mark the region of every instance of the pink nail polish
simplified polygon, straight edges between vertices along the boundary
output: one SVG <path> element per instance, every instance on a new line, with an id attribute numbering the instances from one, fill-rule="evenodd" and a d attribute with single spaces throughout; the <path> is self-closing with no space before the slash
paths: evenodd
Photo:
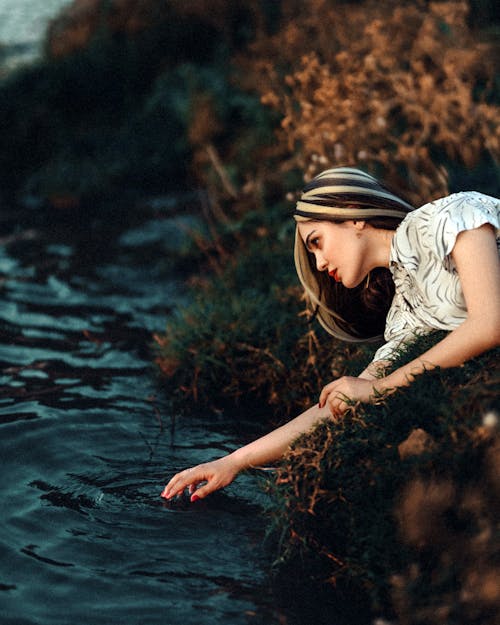
<path id="1" fill-rule="evenodd" d="M 191 497 L 191 502 L 195 502 L 199 500 L 201 498 L 195 494 L 194 493 Z"/>

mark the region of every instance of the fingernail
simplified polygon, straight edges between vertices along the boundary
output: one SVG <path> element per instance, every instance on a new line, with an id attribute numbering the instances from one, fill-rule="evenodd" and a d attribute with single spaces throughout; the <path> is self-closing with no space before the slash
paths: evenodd
<path id="1" fill-rule="evenodd" d="M 194 494 L 191 497 L 191 502 L 195 502 L 199 500 L 201 498 L 198 495 Z"/>

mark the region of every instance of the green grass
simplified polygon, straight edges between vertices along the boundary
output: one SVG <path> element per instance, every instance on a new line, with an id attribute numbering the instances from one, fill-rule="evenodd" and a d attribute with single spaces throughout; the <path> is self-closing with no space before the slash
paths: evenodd
<path id="1" fill-rule="evenodd" d="M 379 406 L 360 406 L 336 423 L 324 422 L 297 441 L 279 468 L 276 482 L 270 485 L 274 500 L 272 511 L 275 536 L 279 536 L 278 571 L 300 568 L 320 584 L 353 588 L 369 598 L 372 610 L 397 611 L 399 617 L 408 613 L 408 623 L 452 623 L 487 622 L 466 619 L 483 618 L 492 608 L 488 601 L 478 602 L 478 593 L 464 600 L 466 583 L 473 575 L 479 550 L 485 569 L 498 569 L 500 546 L 497 510 L 500 496 L 500 474 L 494 475 L 491 467 L 494 458 L 498 469 L 498 429 L 486 429 L 481 425 L 485 414 L 500 414 L 499 396 L 500 378 L 498 365 L 500 350 L 496 349 L 458 368 L 426 372 L 409 387 L 388 398 Z M 401 458 L 397 447 L 416 429 L 426 430 L 433 444 L 422 454 Z M 430 341 L 429 337 L 417 341 L 405 356 L 421 352 Z M 443 617 L 433 615 L 434 621 L 424 619 L 430 604 L 442 608 Z M 477 546 L 486 527 L 491 530 L 480 550 Z"/>

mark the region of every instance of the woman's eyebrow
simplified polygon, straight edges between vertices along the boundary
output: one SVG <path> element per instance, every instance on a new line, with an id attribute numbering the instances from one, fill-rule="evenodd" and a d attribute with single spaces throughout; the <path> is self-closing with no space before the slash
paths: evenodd
<path id="1" fill-rule="evenodd" d="M 312 235 L 317 231 L 313 230 L 307 236 L 305 241 L 305 245 L 308 250 L 311 250 L 310 239 Z"/>

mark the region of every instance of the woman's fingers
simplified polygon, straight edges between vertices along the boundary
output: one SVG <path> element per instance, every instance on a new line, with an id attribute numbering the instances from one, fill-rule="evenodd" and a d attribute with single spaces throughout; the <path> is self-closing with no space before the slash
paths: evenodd
<path id="1" fill-rule="evenodd" d="M 173 477 L 165 487 L 161 495 L 163 498 L 170 499 L 182 493 L 188 487 L 191 495 L 193 493 L 199 483 L 205 480 L 205 476 L 204 471 L 201 466 L 180 472 Z"/>
<path id="2" fill-rule="evenodd" d="M 199 499 L 202 499 L 211 493 L 215 490 L 220 487 L 215 484 L 210 479 L 206 484 L 194 490 L 191 496 L 191 501 L 193 502 Z"/>
<path id="3" fill-rule="evenodd" d="M 322 408 L 328 404 L 330 411 L 334 414 L 341 412 L 345 412 L 349 406 L 346 402 L 346 395 L 342 390 L 342 384 L 341 380 L 337 380 L 327 385 L 322 390 L 319 399 L 319 407 Z"/>
<path id="4" fill-rule="evenodd" d="M 223 487 L 228 485 L 236 476 L 240 469 L 235 464 L 228 456 L 214 461 L 209 462 L 181 472 L 174 476 L 166 486 L 161 494 L 163 498 L 170 499 L 182 493 L 187 487 L 192 501 L 205 497 L 212 492 Z"/>
<path id="5" fill-rule="evenodd" d="M 319 403 L 320 407 L 328 404 L 329 408 L 334 412 L 345 412 L 349 407 L 349 402 L 369 402 L 373 401 L 374 393 L 373 381 L 365 379 L 345 376 L 326 385 L 321 391 Z"/>
<path id="6" fill-rule="evenodd" d="M 333 416 L 339 416 L 346 412 L 349 407 L 344 398 L 339 395 L 330 394 L 327 400 L 328 406 Z"/>
<path id="7" fill-rule="evenodd" d="M 333 389 L 334 391 L 336 381 L 335 381 L 326 385 L 322 390 L 319 397 L 319 407 L 322 408 L 325 406 L 329 396 L 331 393 Z"/>

